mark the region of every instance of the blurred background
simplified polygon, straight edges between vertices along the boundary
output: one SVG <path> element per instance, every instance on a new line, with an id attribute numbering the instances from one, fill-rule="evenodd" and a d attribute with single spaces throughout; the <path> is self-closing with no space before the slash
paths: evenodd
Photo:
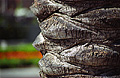
<path id="1" fill-rule="evenodd" d="M 13 78 L 22 77 L 39 77 L 39 70 L 38 61 L 42 58 L 42 54 L 38 51 L 32 46 L 32 43 L 36 37 L 39 33 L 40 31 L 36 18 L 32 12 L 31 12 L 29 8 L 32 4 L 35 1 L 31 0 L 0 0 L 0 78 L 4 78 L 9 77 Z"/>

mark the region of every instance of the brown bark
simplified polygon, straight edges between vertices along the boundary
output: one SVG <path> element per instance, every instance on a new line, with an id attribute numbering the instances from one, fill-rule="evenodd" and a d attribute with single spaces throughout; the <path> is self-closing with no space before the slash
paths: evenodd
<path id="1" fill-rule="evenodd" d="M 120 72 L 120 50 L 119 52 L 120 44 L 120 7 L 120 1 L 118 0 L 65 0 L 35 0 L 34 4 L 31 7 L 31 9 L 35 15 L 36 15 L 38 20 L 39 26 L 41 28 L 41 32 L 40 33 L 34 42 L 33 45 L 36 49 L 42 52 L 44 56 L 39 62 L 40 70 L 40 76 L 44 78 L 97 78 L 119 78 Z"/>

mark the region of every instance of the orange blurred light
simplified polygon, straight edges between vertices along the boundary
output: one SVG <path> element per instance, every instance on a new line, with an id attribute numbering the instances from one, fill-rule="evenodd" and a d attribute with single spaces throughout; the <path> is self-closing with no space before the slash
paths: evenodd
<path id="1" fill-rule="evenodd" d="M 37 58 L 41 59 L 43 57 L 41 53 L 42 52 L 37 52 L 39 51 L 35 52 L 1 52 L 0 55 L 0 59 L 6 59 L 4 58 L 9 59 L 32 59 Z"/>

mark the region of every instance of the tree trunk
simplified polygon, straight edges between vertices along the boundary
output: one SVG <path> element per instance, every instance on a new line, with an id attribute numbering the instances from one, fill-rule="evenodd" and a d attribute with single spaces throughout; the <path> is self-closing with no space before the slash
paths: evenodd
<path id="1" fill-rule="evenodd" d="M 37 50 L 41 51 L 44 56 L 43 57 L 39 62 L 40 70 L 40 77 L 45 78 L 120 78 L 120 25 L 120 0 L 34 0 L 34 4 L 30 7 L 33 12 L 37 17 L 38 22 L 41 30 L 40 34 L 38 35 L 36 39 L 33 43 L 33 45 Z"/>

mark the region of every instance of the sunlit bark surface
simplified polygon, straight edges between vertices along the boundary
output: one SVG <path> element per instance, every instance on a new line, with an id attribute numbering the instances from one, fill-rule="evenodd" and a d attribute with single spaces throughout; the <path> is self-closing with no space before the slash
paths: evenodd
<path id="1" fill-rule="evenodd" d="M 120 78 L 120 47 L 120 0 L 34 0 L 34 4 L 30 7 L 33 12 L 37 17 L 37 18 L 41 31 L 34 42 L 33 41 L 33 46 L 39 51 L 43 53 L 43 58 L 39 61 L 40 71 L 40 77 L 45 78 Z"/>

